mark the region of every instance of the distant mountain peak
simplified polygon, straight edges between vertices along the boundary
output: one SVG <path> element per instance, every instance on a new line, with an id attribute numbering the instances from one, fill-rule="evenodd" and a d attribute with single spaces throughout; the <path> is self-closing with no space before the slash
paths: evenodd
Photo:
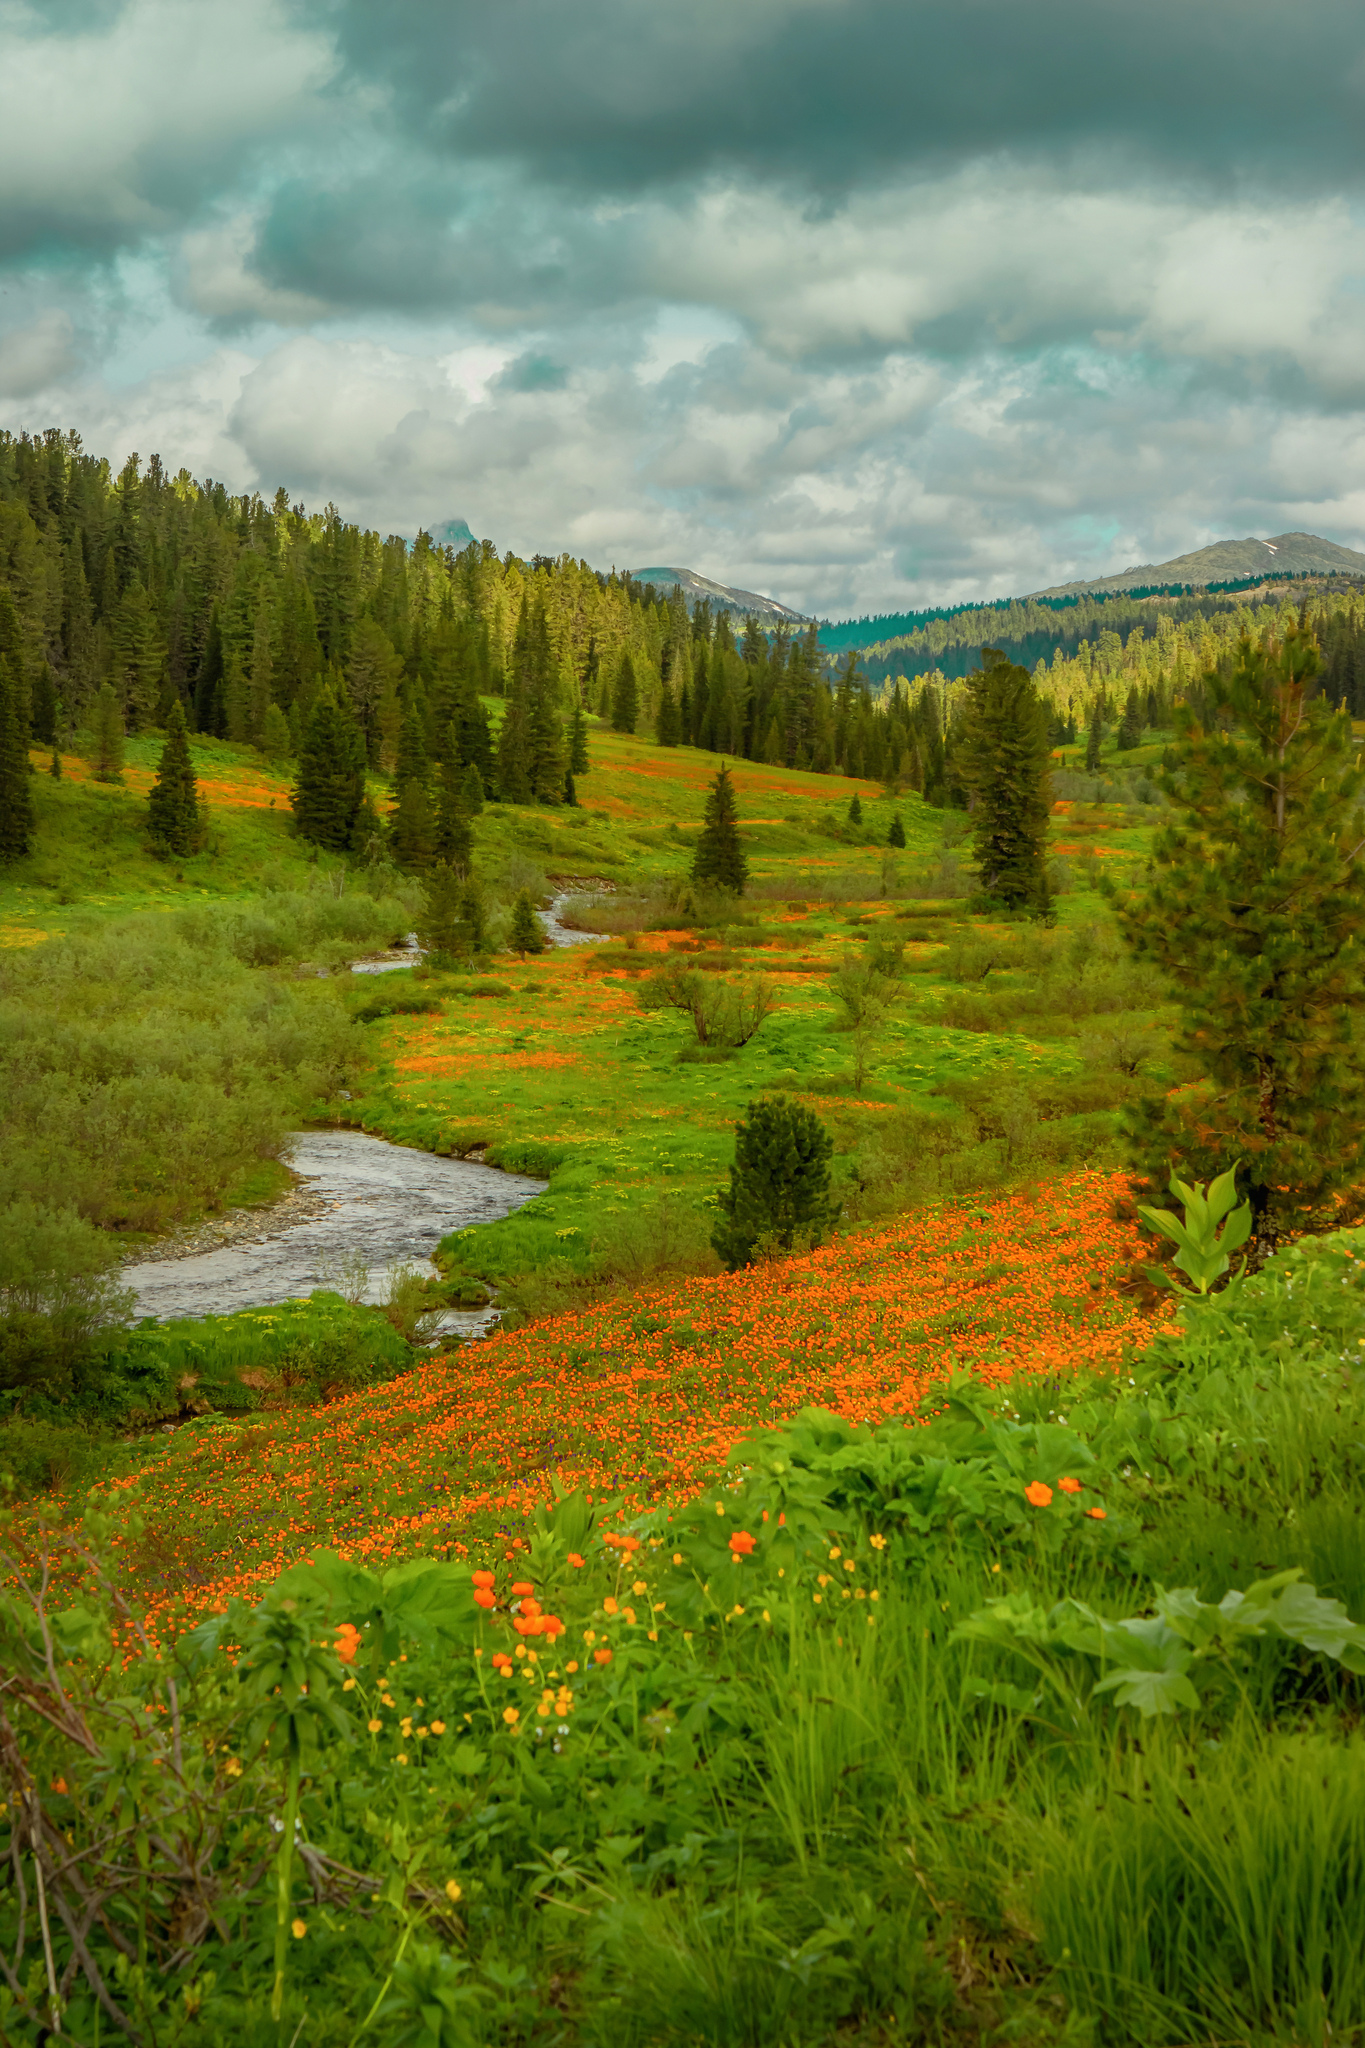
<path id="1" fill-rule="evenodd" d="M 809 623 L 805 616 L 773 599 L 741 588 L 723 585 L 687 569 L 668 566 L 654 566 L 630 572 L 634 581 L 665 589 L 678 585 L 689 602 L 709 600 L 714 610 L 722 610 L 742 616 L 752 616 L 797 624 Z"/>
<path id="2" fill-rule="evenodd" d="M 1155 585 L 1184 583 L 1199 586 L 1255 576 L 1341 573 L 1365 576 L 1365 555 L 1308 533 L 1293 532 L 1267 538 L 1253 537 L 1224 540 L 1159 564 L 1135 565 L 1113 575 L 1065 584 L 1030 593 L 1040 597 L 1071 596 Z"/>

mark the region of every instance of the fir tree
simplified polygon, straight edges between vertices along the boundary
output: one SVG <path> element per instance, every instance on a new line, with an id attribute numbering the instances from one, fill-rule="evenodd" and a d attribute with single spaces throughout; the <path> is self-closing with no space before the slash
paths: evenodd
<path id="1" fill-rule="evenodd" d="M 275 762 L 288 758 L 294 749 L 288 718 L 277 703 L 272 702 L 266 712 L 259 746 L 267 760 Z"/>
<path id="2" fill-rule="evenodd" d="M 439 779 L 434 850 L 434 859 L 463 875 L 472 871 L 473 847 L 468 796 L 468 779 L 472 773 L 478 781 L 478 770 L 472 766 L 462 771 L 448 744 Z"/>
<path id="3" fill-rule="evenodd" d="M 674 747 L 680 744 L 682 732 L 678 706 L 669 683 L 665 681 L 662 687 L 656 719 L 656 736 L 659 746 Z"/>
<path id="4" fill-rule="evenodd" d="M 1365 857 L 1359 818 L 1365 783 L 1348 718 L 1311 693 L 1320 658 L 1312 633 L 1291 627 L 1283 639 L 1243 640 L 1230 678 L 1211 670 L 1204 676 L 1205 718 L 1183 704 L 1175 712 L 1176 738 L 1161 772 L 1162 786 L 1184 815 L 1155 837 L 1146 889 L 1117 905 L 1120 925 L 1136 953 L 1155 962 L 1177 990 L 1182 1013 L 1177 1047 L 1202 1079 L 1145 1103 L 1132 1128 L 1136 1159 L 1150 1186 L 1163 1195 L 1172 1169 L 1205 1181 L 1239 1159 L 1261 1252 L 1286 1233 L 1319 1226 L 1332 1216 L 1335 1192 L 1358 1181 L 1365 1128 L 1362 1020 L 1365 1016 Z"/>
<path id="5" fill-rule="evenodd" d="M 524 705 L 517 697 L 508 699 L 498 737 L 497 758 L 497 777 L 499 794 L 503 802 L 520 806 L 532 802 L 527 721 Z"/>
<path id="6" fill-rule="evenodd" d="M 565 775 L 563 801 L 567 808 L 579 808 L 574 777 L 571 770 L 566 770 Z"/>
<path id="7" fill-rule="evenodd" d="M 426 872 L 422 910 L 418 922 L 418 938 L 435 965 L 453 964 L 485 950 L 485 918 L 482 893 L 475 878 L 439 861 Z"/>
<path id="8" fill-rule="evenodd" d="M 112 687 L 106 683 L 98 693 L 93 707 L 91 725 L 93 743 L 90 756 L 95 779 L 106 783 L 122 783 L 123 776 L 125 728 L 118 700 Z"/>
<path id="9" fill-rule="evenodd" d="M 1128 751 L 1141 744 L 1144 726 L 1142 704 L 1136 684 L 1129 691 L 1117 738 L 1118 748 Z"/>
<path id="10" fill-rule="evenodd" d="M 1010 910 L 1045 916 L 1050 902 L 1046 870 L 1046 837 L 1050 803 L 1050 742 L 1047 713 L 1029 671 L 993 648 L 982 647 L 982 667 L 967 678 L 969 691 L 960 749 L 961 775 L 971 796 L 974 856 L 981 887 L 988 901 Z"/>
<path id="11" fill-rule="evenodd" d="M 465 807 L 471 819 L 482 811 L 485 797 L 485 783 L 478 764 L 472 761 L 465 768 L 461 785 L 461 791 Z"/>
<path id="12" fill-rule="evenodd" d="M 693 882 L 743 895 L 747 881 L 747 861 L 741 846 L 733 786 L 728 768 L 723 765 L 713 781 L 705 805 L 703 826 L 691 869 Z"/>
<path id="13" fill-rule="evenodd" d="M 403 718 L 398 739 L 393 781 L 395 788 L 400 792 L 409 781 L 416 781 L 426 787 L 430 777 L 430 763 L 422 720 L 415 706 L 410 705 Z"/>
<path id="14" fill-rule="evenodd" d="M 639 694 L 634 664 L 628 648 L 622 651 L 612 695 L 611 708 L 611 724 L 614 731 L 634 734 L 639 716 Z"/>
<path id="15" fill-rule="evenodd" d="M 62 759 L 58 743 L 54 741 L 49 769 L 49 774 L 52 779 L 60 781 L 63 773 L 62 764 Z"/>
<path id="16" fill-rule="evenodd" d="M 33 807 L 27 741 L 17 706 L 18 691 L 15 664 L 11 656 L 0 656 L 0 866 L 20 860 L 30 851 L 33 838 Z"/>
<path id="17" fill-rule="evenodd" d="M 438 826 L 426 788 L 421 780 L 411 777 L 402 786 L 389 818 L 388 841 L 395 863 L 403 872 L 416 873 L 431 864 L 437 849 Z"/>
<path id="18" fill-rule="evenodd" d="M 836 1222 L 840 1208 L 831 1186 L 832 1139 L 812 1110 L 780 1098 L 753 1101 L 736 1127 L 736 1150 L 727 1188 L 717 1198 L 722 1218 L 712 1236 L 712 1245 L 731 1272 L 751 1263 L 756 1253 L 777 1249 L 790 1250 L 798 1240 L 803 1248 L 822 1242 Z"/>
<path id="19" fill-rule="evenodd" d="M 528 891 L 524 889 L 519 891 L 514 901 L 508 944 L 510 950 L 522 956 L 539 953 L 545 950 L 548 942 Z"/>
<path id="20" fill-rule="evenodd" d="M 1104 734 L 1104 728 L 1101 702 L 1097 696 L 1094 703 L 1088 729 L 1085 759 L 1085 772 L 1093 774 L 1101 771 L 1101 751 Z"/>
<path id="21" fill-rule="evenodd" d="M 195 685 L 194 700 L 194 722 L 196 730 L 207 735 L 223 737 L 226 729 L 224 699 L 225 674 L 221 624 L 218 607 L 215 603 L 211 613 L 207 637 Z"/>
<path id="22" fill-rule="evenodd" d="M 568 764 L 569 773 L 576 777 L 589 771 L 590 765 L 586 719 L 581 705 L 576 705 L 569 733 Z"/>
<path id="23" fill-rule="evenodd" d="M 855 827 L 861 827 L 863 823 L 863 813 L 859 795 L 855 792 L 850 801 L 847 814 L 848 823 Z"/>
<path id="24" fill-rule="evenodd" d="M 352 847 L 365 799 L 365 747 L 356 725 L 327 690 L 315 703 L 299 747 L 297 777 L 291 801 L 298 835 L 324 848 L 340 852 Z"/>
<path id="25" fill-rule="evenodd" d="M 895 848 L 904 848 L 906 844 L 906 838 L 903 824 L 899 812 L 892 817 L 888 833 L 888 846 Z"/>
<path id="26" fill-rule="evenodd" d="M 261 746 L 269 713 L 273 703 L 274 666 L 272 644 L 272 624 L 267 598 L 263 593 L 257 609 L 253 637 L 250 680 L 247 703 L 247 736 L 256 746 Z"/>
<path id="27" fill-rule="evenodd" d="M 194 851 L 200 840 L 200 807 L 183 710 L 178 699 L 172 705 L 166 724 L 166 739 L 148 802 L 151 843 L 158 854 L 165 856 L 184 856 Z"/>

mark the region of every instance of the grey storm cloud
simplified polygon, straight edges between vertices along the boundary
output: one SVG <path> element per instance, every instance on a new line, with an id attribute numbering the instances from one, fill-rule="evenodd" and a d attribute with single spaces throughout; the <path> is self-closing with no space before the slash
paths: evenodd
<path id="1" fill-rule="evenodd" d="M 1365 17 L 1355 0 L 1306 0 L 1290 11 L 1276 0 L 1146 0 L 1142 7 L 1095 0 L 730 0 L 644 8 L 635 0 L 511 0 L 492 8 L 480 0 L 346 0 L 329 14 L 353 72 L 390 82 L 404 121 L 455 154 L 507 158 L 586 186 L 618 189 L 723 170 L 786 178 L 818 190 L 916 166 L 937 168 L 992 153 L 1117 152 L 1166 176 L 1245 177 L 1298 184 L 1358 176 L 1365 161 Z"/>

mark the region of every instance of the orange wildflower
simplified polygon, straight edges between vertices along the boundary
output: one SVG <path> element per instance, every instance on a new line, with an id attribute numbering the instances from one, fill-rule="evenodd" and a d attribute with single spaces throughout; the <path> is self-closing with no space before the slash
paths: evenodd
<path id="1" fill-rule="evenodd" d="M 756 1546 L 756 1538 L 746 1531 L 738 1531 L 729 1538 L 729 1548 L 738 1558 L 752 1553 Z"/>
<path id="2" fill-rule="evenodd" d="M 1073 1477 L 1065 1476 L 1059 1479 L 1058 1484 L 1062 1491 L 1069 1494 L 1074 1494 L 1083 1490 L 1081 1482 Z"/>
<path id="3" fill-rule="evenodd" d="M 1033 1481 L 1025 1489 L 1025 1497 L 1033 1506 L 1042 1507 L 1049 1505 L 1053 1497 L 1053 1490 L 1042 1481 Z"/>

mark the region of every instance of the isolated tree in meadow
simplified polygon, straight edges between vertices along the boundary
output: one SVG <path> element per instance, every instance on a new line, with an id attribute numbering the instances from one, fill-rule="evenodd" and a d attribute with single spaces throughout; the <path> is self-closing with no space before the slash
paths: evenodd
<path id="1" fill-rule="evenodd" d="M 148 798 L 150 835 L 153 846 L 160 855 L 186 856 L 196 849 L 201 837 L 201 816 L 196 782 L 182 706 L 178 698 L 172 704 L 166 722 L 166 738 L 155 779 Z"/>
<path id="2" fill-rule="evenodd" d="M 15 666 L 9 657 L 0 657 L 0 864 L 7 864 L 23 858 L 30 850 L 33 838 L 33 809 L 27 744 L 16 703 Z"/>
<path id="3" fill-rule="evenodd" d="M 106 783 L 121 783 L 123 778 L 125 729 L 123 717 L 116 693 L 110 685 L 105 684 L 98 693 L 92 708 L 91 723 L 93 744 L 90 757 L 95 779 Z"/>
<path id="4" fill-rule="evenodd" d="M 1013 912 L 1044 915 L 1050 906 L 1046 869 L 1046 836 L 1050 805 L 1050 740 L 1048 716 L 1029 671 L 994 649 L 982 647 L 981 668 L 967 677 L 968 696 L 959 749 L 959 767 L 970 801 L 974 856 L 982 892 L 988 902 Z"/>
<path id="5" fill-rule="evenodd" d="M 514 900 L 511 925 L 508 942 L 510 950 L 523 956 L 529 953 L 537 954 L 545 950 L 548 942 L 528 891 L 524 889 L 519 892 Z"/>
<path id="6" fill-rule="evenodd" d="M 903 823 L 899 813 L 893 816 L 888 832 L 888 845 L 894 848 L 905 848 L 906 840 Z"/>
<path id="7" fill-rule="evenodd" d="M 613 730 L 624 733 L 634 733 L 639 718 L 639 690 L 633 661 L 628 649 L 622 652 L 612 693 L 611 710 L 611 722 Z"/>
<path id="8" fill-rule="evenodd" d="M 692 863 L 691 876 L 695 883 L 743 895 L 748 877 L 747 861 L 740 842 L 735 797 L 729 770 L 723 765 L 713 780 L 705 805 L 703 827 Z"/>
<path id="9" fill-rule="evenodd" d="M 1204 716 L 1182 705 L 1159 779 L 1182 815 L 1154 838 L 1145 887 L 1117 903 L 1119 924 L 1135 953 L 1156 963 L 1175 989 L 1182 1013 L 1176 1045 L 1203 1078 L 1142 1104 L 1130 1128 L 1136 1164 L 1155 1194 L 1164 1193 L 1172 1170 L 1206 1181 L 1238 1159 L 1261 1255 L 1286 1234 L 1342 1218 L 1333 1197 L 1360 1178 L 1365 1137 L 1365 816 L 1365 781 L 1348 716 L 1311 691 L 1321 663 L 1313 633 L 1293 627 L 1283 637 L 1243 638 L 1229 678 L 1210 670 L 1203 679 Z"/>
<path id="10" fill-rule="evenodd" d="M 298 835 L 321 847 L 338 852 L 352 847 L 365 798 L 365 745 L 355 722 L 327 690 L 315 702 L 300 744 L 295 788 L 291 800 Z"/>
<path id="11" fill-rule="evenodd" d="M 721 1216 L 712 1237 L 712 1245 L 730 1271 L 751 1263 L 758 1251 L 812 1246 L 827 1237 L 840 1213 L 831 1184 L 832 1139 L 813 1111 L 780 1097 L 749 1102 L 744 1119 L 736 1125 L 736 1150 L 727 1188 L 717 1197 Z"/>
<path id="12" fill-rule="evenodd" d="M 859 795 L 855 792 L 850 801 L 847 813 L 847 822 L 854 827 L 861 827 L 863 820 L 863 812 Z"/>

